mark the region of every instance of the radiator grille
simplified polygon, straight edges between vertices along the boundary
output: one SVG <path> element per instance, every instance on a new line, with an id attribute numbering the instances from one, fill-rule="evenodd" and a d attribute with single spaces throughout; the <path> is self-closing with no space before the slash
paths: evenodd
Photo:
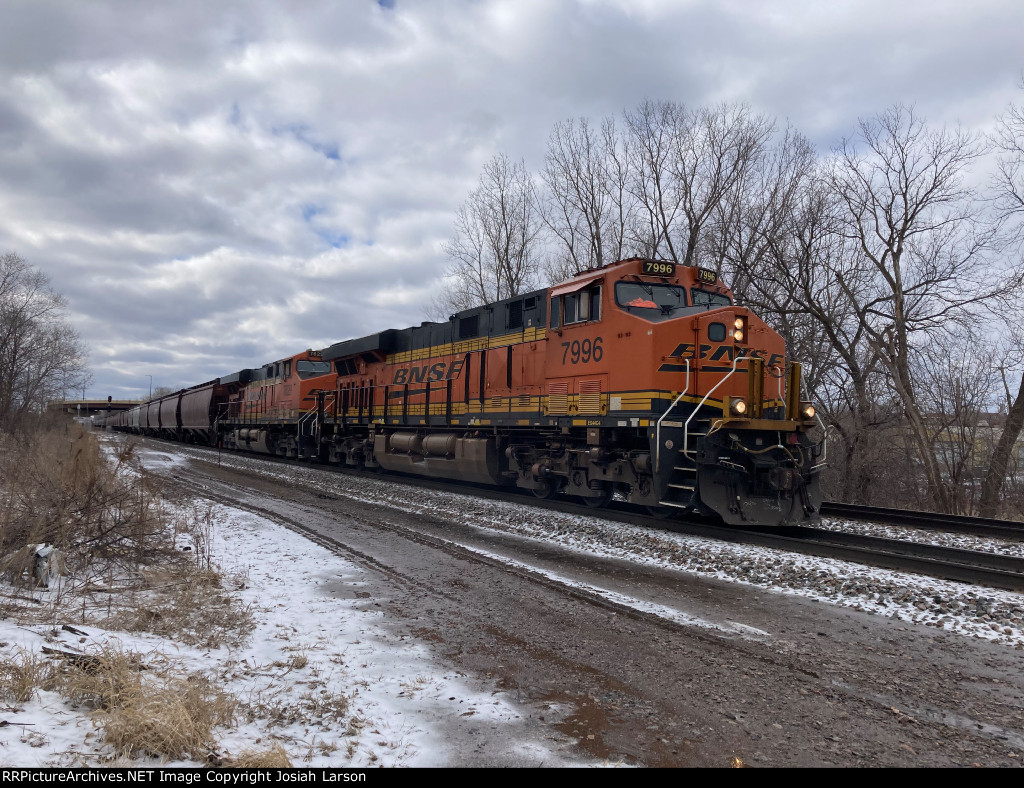
<path id="1" fill-rule="evenodd" d="M 568 383 L 549 383 L 548 388 L 548 411 L 550 414 L 561 415 L 568 414 Z"/>
<path id="2" fill-rule="evenodd" d="M 601 415 L 601 381 L 580 381 L 579 388 L 579 405 L 578 412 L 581 414 L 592 415 Z"/>

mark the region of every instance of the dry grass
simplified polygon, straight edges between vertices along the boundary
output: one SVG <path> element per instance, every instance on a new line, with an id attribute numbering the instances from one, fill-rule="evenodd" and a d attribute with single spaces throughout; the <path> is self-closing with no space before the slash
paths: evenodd
<path id="1" fill-rule="evenodd" d="M 31 581 L 27 563 L 11 555 L 31 544 L 50 544 L 65 553 L 68 569 L 82 579 L 113 571 L 131 571 L 143 563 L 161 561 L 175 550 L 157 492 L 147 476 L 123 473 L 133 459 L 134 446 L 128 442 L 109 463 L 103 457 L 95 437 L 77 425 L 67 424 L 32 433 L 0 434 L 0 557 L 14 558 L 5 569 L 10 581 Z"/>
<path id="2" fill-rule="evenodd" d="M 174 565 L 142 571 L 140 585 L 122 599 L 117 612 L 98 623 L 106 628 L 132 632 L 148 632 L 175 639 L 185 644 L 208 648 L 241 644 L 256 626 L 251 609 L 241 604 L 231 589 L 226 589 L 223 576 L 211 569 L 201 569 L 190 563 L 180 563 Z M 243 579 L 227 578 L 234 587 L 244 586 Z"/>
<path id="3" fill-rule="evenodd" d="M 120 704 L 121 700 L 141 688 L 141 673 L 149 668 L 141 655 L 135 652 L 127 652 L 106 646 L 96 654 L 87 654 L 75 659 L 59 658 L 60 670 L 55 673 L 47 688 L 58 691 L 74 705 L 103 710 L 114 708 Z M 152 654 L 151 659 L 160 655 Z"/>
<path id="4" fill-rule="evenodd" d="M 99 720 L 107 741 L 119 752 L 129 756 L 146 753 L 158 756 L 181 758 L 188 756 L 201 760 L 211 752 L 214 745 L 212 730 L 218 724 L 230 725 L 234 714 L 235 704 L 232 699 L 212 689 L 206 681 L 193 677 L 186 679 L 166 677 L 159 685 L 150 687 L 124 698 L 124 704 L 105 713 Z"/>
<path id="5" fill-rule="evenodd" d="M 289 672 L 296 670 L 301 670 L 309 665 L 309 659 L 305 652 L 306 646 L 297 646 L 299 647 L 284 648 L 283 651 L 296 651 L 286 661 L 282 660 L 277 660 L 270 665 L 276 668 L 285 668 Z"/>
<path id="6" fill-rule="evenodd" d="M 12 657 L 0 660 L 0 700 L 9 703 L 27 703 L 33 696 L 39 687 L 48 681 L 52 674 L 52 665 L 49 661 L 34 653 L 19 648 Z"/>
<path id="7" fill-rule="evenodd" d="M 312 689 L 302 694 L 296 702 L 279 692 L 266 694 L 260 693 L 241 709 L 249 721 L 266 720 L 270 725 L 285 726 L 297 723 L 323 725 L 341 724 L 346 720 L 349 710 L 349 700 L 347 696 L 330 692 L 324 689 Z"/>
<path id="8" fill-rule="evenodd" d="M 208 506 L 185 510 L 169 524 L 170 538 L 175 545 L 188 547 L 187 551 L 178 550 L 158 564 L 150 564 L 136 572 L 136 586 L 118 602 L 118 611 L 98 623 L 103 626 L 134 632 L 147 632 L 171 638 L 186 644 L 206 648 L 241 645 L 255 627 L 251 608 L 240 603 L 235 592 L 247 587 L 248 578 L 243 575 L 224 575 L 213 566 L 211 548 L 213 524 L 212 508 Z"/>
<path id="9" fill-rule="evenodd" d="M 213 730 L 216 726 L 232 724 L 237 706 L 234 699 L 213 687 L 207 678 L 196 674 L 184 676 L 153 666 L 167 662 L 159 653 L 143 655 L 107 648 L 97 655 L 93 664 L 67 663 L 52 681 L 53 687 L 73 703 L 85 705 L 93 710 L 93 720 L 117 755 L 130 758 L 145 755 L 158 757 L 206 759 L 214 748 Z"/>
<path id="10" fill-rule="evenodd" d="M 244 750 L 235 758 L 228 761 L 225 765 L 231 768 L 292 768 L 292 764 L 286 752 L 281 745 L 275 744 L 266 750 Z"/>

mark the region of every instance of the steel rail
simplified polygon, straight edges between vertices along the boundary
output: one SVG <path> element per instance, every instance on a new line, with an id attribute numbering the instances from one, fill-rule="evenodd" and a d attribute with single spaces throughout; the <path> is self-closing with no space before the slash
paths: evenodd
<path id="1" fill-rule="evenodd" d="M 878 507 L 827 501 L 822 504 L 821 511 L 822 516 L 835 516 L 896 525 L 909 526 L 929 530 L 937 530 L 1019 540 L 1024 539 L 1024 523 L 997 519 Z"/>

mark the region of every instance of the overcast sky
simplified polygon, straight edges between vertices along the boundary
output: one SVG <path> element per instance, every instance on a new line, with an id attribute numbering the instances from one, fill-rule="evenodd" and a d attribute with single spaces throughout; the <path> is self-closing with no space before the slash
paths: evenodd
<path id="1" fill-rule="evenodd" d="M 1020 101 L 1024 7 L 1020 0 L 828 0 L 410 0 L 101 2 L 1 0 L 0 25 L 0 252 L 13 251 L 46 272 L 70 303 L 69 317 L 89 346 L 95 381 L 87 396 L 137 398 L 154 386 L 182 387 L 354 336 L 419 323 L 447 262 L 441 246 L 451 235 L 455 213 L 489 158 L 501 151 L 537 170 L 553 123 L 576 115 L 597 119 L 633 108 L 646 97 L 698 105 L 738 100 L 802 131 L 824 152 L 854 130 L 857 117 L 874 115 L 896 102 L 914 103 L 928 121 L 986 129 L 1010 101 Z"/>

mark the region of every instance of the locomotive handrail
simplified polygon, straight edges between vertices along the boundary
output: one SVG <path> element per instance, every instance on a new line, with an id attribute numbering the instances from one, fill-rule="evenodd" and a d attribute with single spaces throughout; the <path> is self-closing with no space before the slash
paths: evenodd
<path id="1" fill-rule="evenodd" d="M 322 433 L 322 416 L 328 406 L 329 401 L 333 403 L 336 393 L 332 391 L 320 390 L 318 397 L 318 403 L 301 415 L 296 424 L 297 430 L 296 440 L 298 445 L 301 449 L 303 433 L 303 424 L 312 418 L 313 428 L 308 435 L 315 440 L 317 450 L 319 453 Z"/>
<path id="2" fill-rule="evenodd" d="M 827 443 L 828 429 L 822 421 L 819 415 L 815 411 L 815 418 L 822 430 L 822 440 L 820 444 L 822 449 L 821 461 L 809 470 L 814 471 L 827 466 Z M 801 389 L 803 386 L 803 380 L 801 377 Z"/>
<path id="3" fill-rule="evenodd" d="M 676 398 L 656 422 L 655 451 L 655 472 L 660 472 L 660 446 L 661 448 L 660 433 L 661 423 L 665 419 L 678 403 L 688 392 L 690 381 L 690 371 L 689 358 L 685 359 L 686 369 L 686 382 L 683 390 Z"/>
<path id="4" fill-rule="evenodd" d="M 822 430 L 822 440 L 819 445 L 822 447 L 821 461 L 809 470 L 814 471 L 827 466 L 827 443 L 828 429 L 819 416 L 816 411 L 814 417 L 818 424 Z M 801 375 L 799 386 L 798 399 L 804 399 L 800 395 L 807 393 L 804 389 L 804 381 Z"/>
<path id="5" fill-rule="evenodd" d="M 742 356 L 734 359 L 732 370 L 726 375 L 714 386 L 708 391 L 687 420 L 684 425 L 684 444 L 682 452 L 685 456 L 689 457 L 688 441 L 689 433 L 689 424 L 709 398 L 712 393 L 736 372 L 739 361 L 748 360 L 752 357 Z M 727 415 L 723 411 L 723 418 Z"/>
<path id="6" fill-rule="evenodd" d="M 303 433 L 303 424 L 311 418 L 315 416 L 318 406 L 315 405 L 301 415 L 297 421 L 296 425 L 297 429 L 297 437 L 301 437 Z M 312 437 L 312 432 L 309 433 Z"/>
<path id="7" fill-rule="evenodd" d="M 213 418 L 212 423 L 212 427 L 213 437 L 217 439 L 218 448 L 220 443 L 220 422 L 229 416 L 228 412 L 230 407 L 230 402 L 224 402 L 218 404 L 216 408 L 216 413 Z"/>
<path id="8" fill-rule="evenodd" d="M 311 418 L 315 418 L 316 406 L 315 406 L 308 411 L 300 416 L 296 423 L 297 431 L 296 438 L 301 441 L 303 433 L 303 425 Z M 311 430 L 309 433 L 310 437 L 315 437 L 315 430 Z"/>
<path id="9" fill-rule="evenodd" d="M 814 471 L 827 466 L 827 443 L 828 429 L 824 424 L 816 412 L 815 417 L 823 431 L 823 435 L 821 443 L 822 449 L 821 461 L 810 469 Z"/>

